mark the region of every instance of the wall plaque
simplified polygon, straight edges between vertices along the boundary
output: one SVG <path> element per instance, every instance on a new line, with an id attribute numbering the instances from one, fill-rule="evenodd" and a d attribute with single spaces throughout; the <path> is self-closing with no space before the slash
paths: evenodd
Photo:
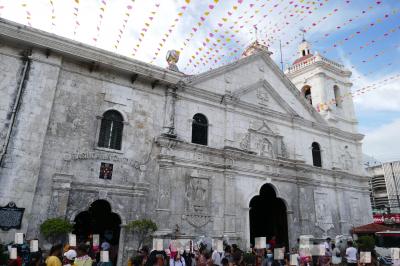
<path id="1" fill-rule="evenodd" d="M 9 202 L 6 206 L 2 207 L 0 207 L 0 229 L 7 231 L 11 229 L 20 229 L 25 208 L 18 208 L 14 202 Z"/>

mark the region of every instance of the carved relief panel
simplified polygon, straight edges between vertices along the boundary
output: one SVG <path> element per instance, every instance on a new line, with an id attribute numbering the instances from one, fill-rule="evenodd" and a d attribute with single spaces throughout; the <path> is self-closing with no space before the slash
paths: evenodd
<path id="1" fill-rule="evenodd" d="M 361 222 L 361 217 L 359 209 L 360 207 L 360 203 L 359 198 L 351 197 L 350 200 L 350 215 L 353 225 L 358 224 Z"/>
<path id="2" fill-rule="evenodd" d="M 254 122 L 250 127 L 245 135 L 240 142 L 240 148 L 249 151 L 253 152 L 261 156 L 273 158 L 280 157 L 287 157 L 286 148 L 283 142 L 283 137 L 277 134 L 270 129 L 265 121 L 261 122 Z"/>
<path id="3" fill-rule="evenodd" d="M 196 227 L 200 227 L 205 225 L 211 220 L 210 207 L 211 191 L 211 187 L 210 178 L 206 176 L 201 175 L 200 176 L 196 170 L 191 173 L 187 178 L 186 183 L 186 189 L 185 193 L 186 201 L 186 207 L 185 214 L 183 218 L 187 220 L 188 223 Z"/>
<path id="4" fill-rule="evenodd" d="M 331 211 L 329 207 L 328 200 L 328 194 L 323 192 L 314 192 L 315 213 L 316 217 L 316 225 L 326 233 L 328 230 L 334 227 L 332 219 L 332 216 Z"/>

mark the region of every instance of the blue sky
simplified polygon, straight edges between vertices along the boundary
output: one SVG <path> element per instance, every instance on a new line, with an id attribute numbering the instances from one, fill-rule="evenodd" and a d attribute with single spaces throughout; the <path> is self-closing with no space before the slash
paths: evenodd
<path id="1" fill-rule="evenodd" d="M 39 0 L 0 0 L 0 16 L 12 20 L 51 32 L 121 54 L 129 56 L 164 67 L 166 63 L 164 58 L 167 50 L 183 48 L 178 66 L 188 74 L 198 73 L 234 60 L 241 52 L 246 45 L 255 39 L 254 24 L 258 29 L 258 38 L 265 41 L 273 53 L 273 58 L 279 65 L 279 39 L 283 45 L 284 66 L 289 65 L 296 59 L 297 46 L 301 40 L 301 29 L 306 29 L 305 38 L 313 44 L 312 49 L 331 59 L 341 62 L 353 72 L 352 82 L 355 90 L 399 74 L 400 68 L 400 0 L 316 0 L 312 1 L 302 0 L 190 0 Z M 361 133 L 366 135 L 363 147 L 364 151 L 382 161 L 400 160 L 400 79 L 396 79 L 354 99 Z M 203 41 L 210 40 L 206 47 L 213 47 L 211 43 L 216 43 L 218 47 L 211 51 L 203 47 Z M 188 61 L 193 55 L 200 64 L 196 68 Z M 113 47 L 119 39 L 118 48 Z M 209 57 L 213 59 L 202 65 Z M 157 47 L 161 49 L 155 57 Z M 75 17 L 74 8 L 78 10 Z M 203 57 L 208 50 L 210 54 Z M 121 37 L 117 36 L 122 29 Z"/>

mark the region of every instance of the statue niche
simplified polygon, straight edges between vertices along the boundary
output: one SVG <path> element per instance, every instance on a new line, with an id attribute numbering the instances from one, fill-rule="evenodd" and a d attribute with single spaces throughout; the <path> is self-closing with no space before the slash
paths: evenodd
<path id="1" fill-rule="evenodd" d="M 240 148 L 249 152 L 256 154 L 260 156 L 271 158 L 282 157 L 287 158 L 286 148 L 283 142 L 283 137 L 277 134 L 270 129 L 267 125 L 265 121 L 261 122 L 253 122 L 250 126 L 247 132 L 240 142 Z"/>

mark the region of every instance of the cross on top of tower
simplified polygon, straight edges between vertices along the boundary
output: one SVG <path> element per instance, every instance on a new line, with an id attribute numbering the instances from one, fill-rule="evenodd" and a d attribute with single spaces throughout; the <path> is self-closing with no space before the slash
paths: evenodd
<path id="1" fill-rule="evenodd" d="M 304 28 L 300 28 L 300 30 L 302 33 L 302 42 L 303 42 L 307 41 L 305 40 L 305 36 L 306 30 Z"/>

